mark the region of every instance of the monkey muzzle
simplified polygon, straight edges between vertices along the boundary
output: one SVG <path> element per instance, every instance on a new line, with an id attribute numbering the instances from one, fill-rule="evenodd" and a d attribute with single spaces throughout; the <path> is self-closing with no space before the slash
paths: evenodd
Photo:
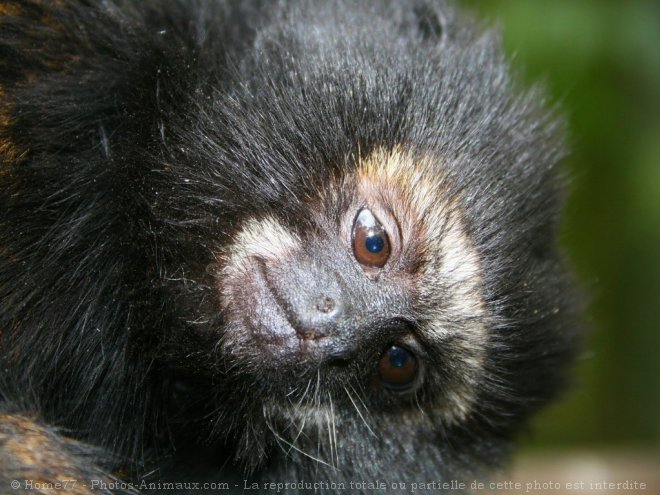
<path id="1" fill-rule="evenodd" d="M 412 315 L 410 298 L 404 287 L 392 281 L 377 277 L 367 277 L 357 264 L 341 250 L 322 250 L 311 244 L 307 250 L 299 250 L 282 257 L 251 256 L 242 261 L 242 276 L 229 278 L 231 294 L 228 316 L 240 323 L 229 326 L 235 334 L 227 336 L 227 345 L 249 350 L 252 358 L 279 368 L 302 364 L 308 369 L 329 369 L 353 364 L 364 368 L 366 361 L 385 387 L 394 390 L 407 387 L 418 373 L 418 355 L 422 353 L 414 335 L 415 324 Z"/>
<path id="2" fill-rule="evenodd" d="M 287 338 L 298 343 L 299 352 L 308 354 L 319 360 L 355 359 L 362 349 L 401 338 L 412 329 L 406 317 L 409 304 L 404 292 L 398 288 L 381 280 L 374 280 L 366 277 L 354 267 L 338 265 L 335 258 L 327 260 L 309 255 L 302 255 L 274 264 L 258 262 L 259 281 L 265 294 L 272 299 L 272 306 L 290 328 Z"/>

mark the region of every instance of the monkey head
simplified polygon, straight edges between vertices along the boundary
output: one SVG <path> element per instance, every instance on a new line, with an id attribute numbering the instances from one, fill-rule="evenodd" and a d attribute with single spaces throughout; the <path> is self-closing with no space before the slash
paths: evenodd
<path id="1" fill-rule="evenodd" d="M 3 401 L 28 404 L 22 409 L 133 465 L 158 467 L 184 445 L 217 447 L 234 471 L 272 479 L 322 477 L 330 480 L 431 478 L 444 480 L 481 476 L 485 467 L 499 466 L 531 415 L 559 393 L 580 343 L 574 283 L 556 241 L 565 181 L 557 166 L 565 151 L 561 121 L 544 104 L 542 90 L 519 88 L 493 30 L 484 30 L 444 1 L 119 2 L 32 1 L 0 3 L 0 44 L 6 54 L 0 74 L 1 225 L 6 235 L 0 250 L 0 292 L 3 296 L 0 344 Z M 207 473 L 218 474 L 224 461 L 206 456 Z"/>
<path id="2" fill-rule="evenodd" d="M 275 406 L 277 414 L 299 414 L 294 410 L 320 392 L 323 403 L 328 400 L 353 410 L 352 393 L 366 394 L 373 407 L 390 410 L 415 399 L 420 404 L 429 401 L 449 424 L 468 414 L 483 370 L 485 345 L 490 317 L 486 309 L 478 256 L 468 234 L 459 208 L 443 180 L 441 165 L 430 157 L 413 157 L 398 149 L 387 151 L 381 149 L 360 160 L 350 175 L 330 181 L 317 197 L 303 202 L 294 219 L 271 217 L 248 219 L 220 257 L 224 262 L 216 273 L 226 325 L 222 339 L 223 352 L 236 358 L 244 370 L 254 370 L 256 379 L 280 384 L 278 392 L 289 399 Z"/>

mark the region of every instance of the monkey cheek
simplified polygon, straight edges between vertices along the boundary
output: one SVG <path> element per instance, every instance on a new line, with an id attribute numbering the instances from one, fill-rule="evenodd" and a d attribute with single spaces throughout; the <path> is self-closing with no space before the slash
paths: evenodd
<path id="1" fill-rule="evenodd" d="M 294 330 L 273 298 L 258 262 L 246 263 L 239 269 L 235 269 L 230 266 L 222 272 L 221 305 L 223 309 L 225 324 L 225 330 L 222 338 L 223 346 L 227 355 L 254 361 L 261 361 L 260 366 L 266 367 L 270 364 L 277 366 L 291 361 L 299 350 L 299 341 Z"/>

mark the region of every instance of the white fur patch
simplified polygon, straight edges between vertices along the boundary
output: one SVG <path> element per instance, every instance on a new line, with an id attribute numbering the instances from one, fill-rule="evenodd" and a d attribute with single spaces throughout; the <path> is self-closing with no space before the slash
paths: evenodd
<path id="1" fill-rule="evenodd" d="M 265 259 L 279 259 L 284 255 L 299 248 L 300 242 L 297 236 L 287 229 L 280 223 L 272 217 L 267 217 L 261 220 L 251 219 L 246 223 L 236 237 L 236 240 L 231 248 L 231 253 L 232 257 L 245 257 L 253 256 Z"/>
<path id="2" fill-rule="evenodd" d="M 218 274 L 218 282 L 221 288 L 222 298 L 222 305 L 226 310 L 231 307 L 233 301 L 254 295 L 246 292 L 254 289 L 245 288 L 251 286 L 249 282 L 259 276 L 258 272 L 259 260 L 266 263 L 279 261 L 299 249 L 300 241 L 297 236 L 272 217 L 267 217 L 263 219 L 251 219 L 246 222 L 236 236 L 233 244 L 228 247 L 226 251 L 219 253 L 218 257 L 222 259 L 224 267 Z"/>
<path id="3" fill-rule="evenodd" d="M 465 228 L 459 198 L 451 196 L 450 188 L 433 158 L 428 156 L 414 157 L 396 148 L 391 151 L 378 150 L 364 160 L 358 172 L 359 191 L 376 201 L 385 203 L 400 224 L 402 249 L 413 249 L 416 256 L 422 260 L 419 272 L 413 279 L 420 320 L 427 322 L 421 330 L 429 340 L 441 346 L 450 341 L 456 361 L 452 367 L 460 362 L 460 370 L 444 392 L 447 403 L 441 412 L 447 422 L 459 421 L 470 413 L 476 394 L 475 386 L 483 369 L 488 337 L 487 325 L 489 316 L 482 290 L 483 282 L 478 253 Z"/>

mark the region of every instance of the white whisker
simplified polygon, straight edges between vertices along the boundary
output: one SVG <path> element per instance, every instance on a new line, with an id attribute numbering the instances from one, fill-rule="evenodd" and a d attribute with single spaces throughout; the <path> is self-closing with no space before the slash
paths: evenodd
<path id="1" fill-rule="evenodd" d="M 353 398 L 351 394 L 345 386 L 344 388 L 346 393 L 353 406 L 361 420 L 371 435 L 376 436 L 375 432 L 372 429 L 366 420 Z M 363 405 L 365 404 L 360 400 L 359 395 L 352 387 L 351 388 L 358 398 Z"/>

